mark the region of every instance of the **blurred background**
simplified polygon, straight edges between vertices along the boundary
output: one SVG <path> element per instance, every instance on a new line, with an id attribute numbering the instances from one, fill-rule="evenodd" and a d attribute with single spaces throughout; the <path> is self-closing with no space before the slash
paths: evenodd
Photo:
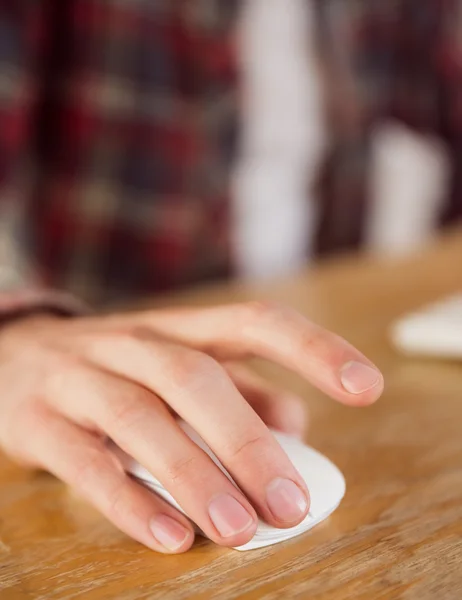
<path id="1" fill-rule="evenodd" d="M 66 2 L 37 2 L 35 6 L 0 7 L 0 135 L 1 279 L 3 287 L 33 283 L 66 289 L 96 304 L 228 277 L 267 278 L 295 272 L 319 257 L 354 250 L 397 256 L 420 250 L 437 231 L 462 217 L 462 3 L 458 1 L 416 0 L 283 0 L 97 1 L 70 0 Z"/>

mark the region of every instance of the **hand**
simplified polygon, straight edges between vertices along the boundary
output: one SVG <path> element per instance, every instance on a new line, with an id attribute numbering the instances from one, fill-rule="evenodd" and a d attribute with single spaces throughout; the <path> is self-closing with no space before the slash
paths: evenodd
<path id="1" fill-rule="evenodd" d="M 228 361 L 257 355 L 294 371 L 343 404 L 362 406 L 374 402 L 382 393 L 383 381 L 375 366 L 345 341 L 313 324 L 289 308 L 255 303 L 214 308 L 159 311 L 66 320 L 42 316 L 15 322 L 0 331 L 0 445 L 19 462 L 48 470 L 77 490 L 123 531 L 152 549 L 166 553 L 186 552 L 195 538 L 190 522 L 181 514 L 126 475 L 104 441 L 109 437 L 155 475 L 196 523 L 217 545 L 238 546 L 252 539 L 257 526 L 257 512 L 266 522 L 281 528 L 297 525 L 309 510 L 309 494 L 305 484 L 266 426 L 302 434 L 303 415 L 299 401 L 264 384 L 240 367 L 230 366 Z M 243 493 L 236 489 L 201 449 L 191 442 L 176 423 L 174 413 L 186 420 L 206 441 L 237 482 Z"/>

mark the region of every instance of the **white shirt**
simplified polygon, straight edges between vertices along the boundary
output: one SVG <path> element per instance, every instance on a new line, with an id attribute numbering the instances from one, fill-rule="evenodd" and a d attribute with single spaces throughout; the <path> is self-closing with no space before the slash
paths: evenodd
<path id="1" fill-rule="evenodd" d="M 325 142 L 321 93 L 310 32 L 313 22 L 310 3 L 305 0 L 248 0 L 244 3 L 240 33 L 241 62 L 244 92 L 244 132 L 240 158 L 234 174 L 234 252 L 238 273 L 244 277 L 269 277 L 292 271 L 304 265 L 309 254 L 312 232 L 316 225 L 315 204 L 309 201 L 309 188 L 318 169 Z"/>

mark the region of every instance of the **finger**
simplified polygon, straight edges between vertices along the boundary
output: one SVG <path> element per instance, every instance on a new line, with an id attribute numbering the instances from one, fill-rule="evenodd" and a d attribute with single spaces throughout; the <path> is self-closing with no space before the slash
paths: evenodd
<path id="1" fill-rule="evenodd" d="M 127 476 L 116 459 L 105 446 L 103 441 L 53 413 L 46 416 L 46 428 L 36 428 L 29 438 L 29 445 L 34 448 L 34 453 L 41 466 L 77 490 L 79 494 L 92 504 L 123 532 L 150 548 L 161 553 L 182 553 L 190 548 L 194 540 L 194 534 L 191 523 L 180 513 L 157 496 L 142 487 Z"/>
<path id="2" fill-rule="evenodd" d="M 193 350 L 147 337 L 143 339 L 116 335 L 93 337 L 85 351 L 86 355 L 105 368 L 149 389 L 162 398 L 201 436 L 214 452 L 253 505 L 266 521 L 278 527 L 289 527 L 300 523 L 309 511 L 309 495 L 304 481 L 267 427 L 238 391 L 230 378 L 221 366 L 209 356 Z M 182 449 L 175 459 L 181 462 L 193 449 L 182 445 L 182 440 L 165 419 L 162 423 L 160 434 L 169 442 L 169 454 Z M 199 487 L 207 484 L 199 476 L 203 463 L 194 455 L 194 470 L 197 478 L 193 489 L 197 492 Z M 144 415 L 137 418 L 139 425 L 148 417 Z M 132 430 L 132 438 L 139 434 Z"/>
<path id="3" fill-rule="evenodd" d="M 240 392 L 256 412 L 269 427 L 299 438 L 303 438 L 306 432 L 308 419 L 308 410 L 305 402 L 299 397 L 278 388 L 250 369 L 238 363 L 226 363 L 224 366 Z"/>
<path id="4" fill-rule="evenodd" d="M 191 518 L 215 543 L 226 546 L 239 546 L 248 542 L 254 535 L 258 520 L 254 509 L 245 496 L 232 483 L 201 448 L 192 441 L 178 425 L 161 400 L 148 390 L 122 378 L 94 370 L 74 370 L 62 377 L 63 386 L 55 383 L 52 389 L 48 388 L 48 396 L 58 402 L 69 418 L 87 427 L 104 431 L 116 444 L 133 457 L 158 479 Z"/>
<path id="5" fill-rule="evenodd" d="M 248 355 L 265 358 L 292 370 L 335 399 L 348 405 L 359 406 L 371 404 L 379 398 L 383 390 L 383 377 L 377 368 L 365 356 L 343 339 L 321 328 L 290 308 L 257 302 L 247 304 L 198 309 L 181 309 L 169 311 L 151 311 L 123 317 L 119 317 L 112 322 L 144 325 L 185 344 L 193 346 L 223 359 L 239 358 Z"/>

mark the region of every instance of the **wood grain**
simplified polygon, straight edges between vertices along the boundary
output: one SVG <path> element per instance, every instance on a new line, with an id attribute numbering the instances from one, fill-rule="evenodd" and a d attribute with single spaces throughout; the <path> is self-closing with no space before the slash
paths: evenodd
<path id="1" fill-rule="evenodd" d="M 365 411 L 345 408 L 325 398 L 303 382 L 272 366 L 261 367 L 269 377 L 284 382 L 286 386 L 303 394 L 310 408 L 312 421 L 308 441 L 331 458 L 346 475 L 348 491 L 343 504 L 329 520 L 306 535 L 279 546 L 243 553 L 220 548 L 200 539 L 190 553 L 175 557 L 158 556 L 123 536 L 50 476 L 23 471 L 0 455 L 0 600 L 102 598 L 182 600 L 188 598 L 252 599 L 309 598 L 329 600 L 401 598 L 405 600 L 462 599 L 462 364 L 405 358 L 394 351 L 387 339 L 388 327 L 395 317 L 410 309 L 462 287 L 462 231 L 455 231 L 421 254 L 404 261 L 381 262 L 371 258 L 348 257 L 324 263 L 294 279 L 261 286 L 244 287 L 237 285 L 205 289 L 161 302 L 211 303 L 264 297 L 294 305 L 315 320 L 339 332 L 367 353 L 383 370 L 387 386 L 382 401 Z"/>

